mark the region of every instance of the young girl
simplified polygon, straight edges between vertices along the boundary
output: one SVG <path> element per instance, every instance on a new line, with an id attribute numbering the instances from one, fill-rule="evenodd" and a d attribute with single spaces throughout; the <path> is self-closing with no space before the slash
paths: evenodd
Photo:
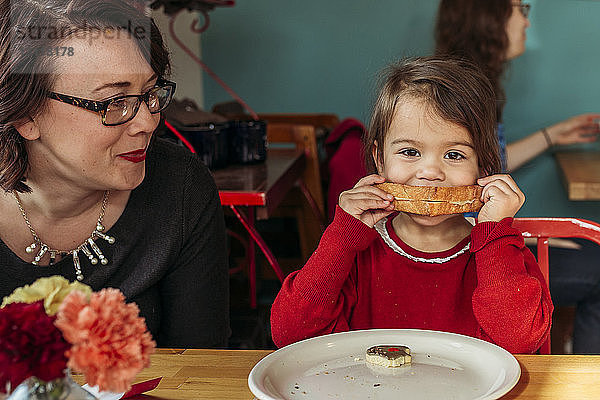
<path id="1" fill-rule="evenodd" d="M 509 175 L 495 175 L 500 169 L 495 127 L 496 119 L 494 92 L 488 80 L 474 65 L 464 61 L 438 58 L 418 58 L 391 67 L 375 105 L 365 145 L 368 167 L 377 173 L 362 178 L 351 190 L 341 193 L 334 220 L 324 233 L 317 249 L 302 269 L 288 276 L 272 307 L 271 321 L 273 341 L 279 346 L 320 335 L 351 330 L 377 328 L 409 328 L 448 331 L 480 338 L 497 344 L 514 353 L 530 353 L 537 350 L 549 333 L 553 308 L 548 289 L 534 257 L 525 246 L 520 232 L 511 226 L 512 218 L 524 202 L 524 196 Z M 474 227 L 460 214 L 430 217 L 393 211 L 393 197 L 372 185 L 386 181 L 417 186 L 457 186 L 477 184 L 483 186 L 482 200 L 484 204 Z"/>

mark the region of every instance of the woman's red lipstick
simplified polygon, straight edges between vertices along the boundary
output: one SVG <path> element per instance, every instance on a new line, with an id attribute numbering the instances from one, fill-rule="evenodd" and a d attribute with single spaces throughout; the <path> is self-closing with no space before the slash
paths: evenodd
<path id="1" fill-rule="evenodd" d="M 131 162 L 138 163 L 144 161 L 146 157 L 146 149 L 140 149 L 134 151 L 120 154 L 117 156 Z"/>

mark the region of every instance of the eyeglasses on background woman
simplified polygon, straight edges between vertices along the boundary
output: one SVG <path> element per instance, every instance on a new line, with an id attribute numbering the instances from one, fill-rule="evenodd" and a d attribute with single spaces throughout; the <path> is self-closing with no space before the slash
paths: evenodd
<path id="1" fill-rule="evenodd" d="M 513 6 L 518 7 L 519 7 L 520 11 L 525 18 L 527 19 L 531 9 L 531 5 L 527 3 L 522 3 L 518 2 L 520 3 L 513 3 Z"/>

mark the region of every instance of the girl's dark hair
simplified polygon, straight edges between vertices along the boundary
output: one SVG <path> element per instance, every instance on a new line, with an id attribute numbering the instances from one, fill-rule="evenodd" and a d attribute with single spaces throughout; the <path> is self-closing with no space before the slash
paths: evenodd
<path id="1" fill-rule="evenodd" d="M 441 0 L 439 5 L 435 29 L 436 55 L 450 55 L 466 58 L 478 64 L 490 80 L 496 93 L 498 122 L 502 119 L 502 112 L 505 102 L 505 94 L 501 82 L 502 77 L 507 64 L 506 53 L 509 44 L 506 32 L 506 24 L 512 13 L 512 5 L 511 0 Z"/>
<path id="2" fill-rule="evenodd" d="M 142 0 L 28 0 L 20 1 L 0 0 L 0 187 L 7 191 L 29 192 L 30 188 L 24 183 L 28 167 L 28 158 L 24 139 L 14 127 L 20 123 L 41 113 L 48 101 L 47 96 L 54 84 L 53 50 L 62 51 L 61 44 L 73 36 L 88 34 L 90 38 L 102 34 L 112 37 L 122 37 L 126 35 L 135 40 L 142 55 L 159 77 L 166 77 L 170 72 L 169 55 L 159 30 L 154 21 L 146 15 L 145 4 Z"/>
<path id="3" fill-rule="evenodd" d="M 377 158 L 379 163 L 383 162 L 385 138 L 391 126 L 397 104 L 406 101 L 423 101 L 436 116 L 465 128 L 470 133 L 478 159 L 480 171 L 486 175 L 498 173 L 501 169 L 496 128 L 496 113 L 494 93 L 491 83 L 476 64 L 462 59 L 433 57 L 412 58 L 388 67 L 372 112 L 369 128 L 364 140 L 364 153 L 368 172 L 377 172 L 373 156 L 374 142 L 378 144 Z"/>

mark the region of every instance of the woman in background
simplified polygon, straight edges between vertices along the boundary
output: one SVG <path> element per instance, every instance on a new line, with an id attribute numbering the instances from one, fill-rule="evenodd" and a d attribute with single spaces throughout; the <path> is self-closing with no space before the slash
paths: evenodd
<path id="1" fill-rule="evenodd" d="M 531 5 L 514 0 L 440 0 L 435 30 L 436 50 L 437 55 L 452 55 L 466 58 L 480 65 L 494 86 L 497 99 L 498 136 L 504 170 L 513 171 L 552 147 L 558 145 L 593 142 L 598 139 L 600 114 L 581 114 L 541 129 L 517 141 L 506 144 L 502 119 L 502 113 L 506 100 L 502 83 L 503 75 L 511 60 L 525 52 L 526 30 L 529 26 L 528 13 Z M 600 247 L 585 240 L 575 240 L 577 249 L 550 247 L 550 285 L 552 298 L 555 305 L 577 305 L 573 341 L 573 352 L 578 353 L 600 353 L 600 267 L 598 263 L 600 256 Z"/>
<path id="2" fill-rule="evenodd" d="M 498 132 L 504 166 L 507 171 L 512 172 L 553 146 L 592 142 L 596 140 L 600 132 L 598 121 L 600 114 L 591 113 L 578 115 L 539 130 L 517 141 L 506 144 L 502 119 L 502 113 L 506 100 L 502 82 L 503 75 L 511 60 L 523 54 L 525 50 L 526 30 L 530 23 L 527 17 L 531 5 L 512 0 L 492 0 L 488 1 L 466 0 L 442 0 L 439 6 L 435 34 L 437 54 L 446 54 L 465 57 L 479 64 L 495 87 L 497 99 L 498 119 Z"/>
<path id="3" fill-rule="evenodd" d="M 34 0 L 13 3 L 2 0 L 0 5 L 0 185 L 3 190 L 0 194 L 0 298 L 42 276 L 61 275 L 70 280 L 79 279 L 96 290 L 107 287 L 120 288 L 129 303 L 134 301 L 159 347 L 225 347 L 229 333 L 229 287 L 224 220 L 216 186 L 208 169 L 186 149 L 152 137 L 160 121 L 160 114 L 172 99 L 176 84 L 168 81 L 169 57 L 157 25 L 146 15 L 143 1 L 125 0 Z"/>

